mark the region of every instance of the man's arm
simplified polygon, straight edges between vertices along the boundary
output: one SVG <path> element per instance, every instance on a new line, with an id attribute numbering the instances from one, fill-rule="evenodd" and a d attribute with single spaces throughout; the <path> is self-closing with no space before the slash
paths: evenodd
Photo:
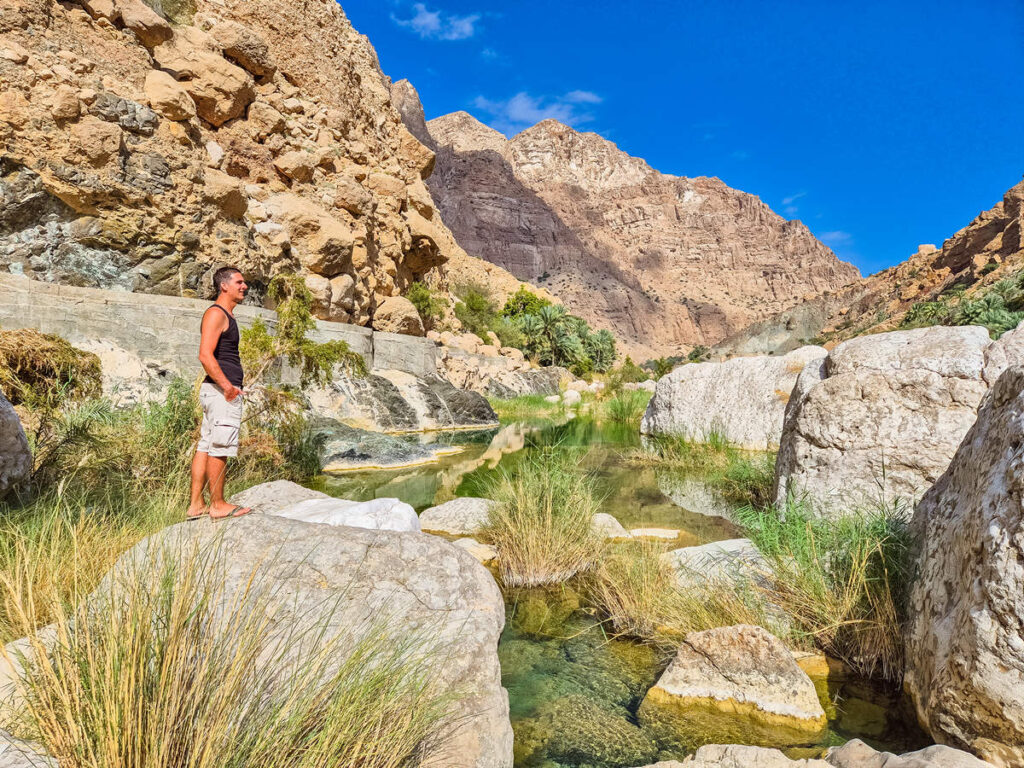
<path id="1" fill-rule="evenodd" d="M 241 391 L 230 383 L 224 374 L 214 356 L 214 351 L 221 335 L 228 327 L 228 320 L 224 313 L 219 310 L 215 312 L 210 308 L 205 313 L 202 321 L 199 360 L 207 374 L 222 390 L 227 401 L 233 401 Z"/>

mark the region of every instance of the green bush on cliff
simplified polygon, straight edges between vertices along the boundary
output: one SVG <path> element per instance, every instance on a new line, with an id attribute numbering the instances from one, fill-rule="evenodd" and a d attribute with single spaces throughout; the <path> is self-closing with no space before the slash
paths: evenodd
<path id="1" fill-rule="evenodd" d="M 444 308 L 444 303 L 439 296 L 424 283 L 417 281 L 411 284 L 406 293 L 406 297 L 415 307 L 426 330 L 431 330 L 443 316 Z"/>
<path id="2" fill-rule="evenodd" d="M 901 321 L 901 328 L 914 328 L 941 325 L 959 326 L 966 325 L 978 325 L 987 328 L 994 339 L 1018 325 L 1024 318 L 1024 271 L 1011 277 L 1005 278 L 975 293 L 972 298 L 968 298 L 962 290 L 949 290 L 934 300 L 918 302 L 911 306 Z"/>
<path id="3" fill-rule="evenodd" d="M 23 404 L 34 409 L 50 410 L 61 407 L 66 403 L 85 400 L 98 396 L 101 390 L 101 370 L 99 358 L 94 354 L 77 349 L 62 337 L 29 329 L 0 330 L 0 390 L 13 405 Z"/>

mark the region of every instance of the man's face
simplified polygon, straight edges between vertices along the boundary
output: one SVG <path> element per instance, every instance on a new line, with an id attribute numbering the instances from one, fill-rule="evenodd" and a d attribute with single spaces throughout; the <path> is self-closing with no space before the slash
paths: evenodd
<path id="1" fill-rule="evenodd" d="M 227 297 L 239 302 L 243 301 L 247 292 L 248 287 L 241 273 L 235 272 L 226 281 L 222 283 L 222 291 Z"/>

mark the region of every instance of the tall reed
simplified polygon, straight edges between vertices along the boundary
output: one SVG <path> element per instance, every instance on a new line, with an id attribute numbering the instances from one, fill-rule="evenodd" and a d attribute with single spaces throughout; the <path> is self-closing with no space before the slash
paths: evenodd
<path id="1" fill-rule="evenodd" d="M 603 544 L 602 539 L 592 528 L 592 519 L 601 504 L 593 478 L 582 469 L 583 455 L 557 447 L 527 458 L 501 470 L 488 483 L 487 496 L 496 502 L 483 533 L 499 551 L 499 574 L 505 586 L 537 586 L 561 582 L 591 567 L 596 561 Z"/>

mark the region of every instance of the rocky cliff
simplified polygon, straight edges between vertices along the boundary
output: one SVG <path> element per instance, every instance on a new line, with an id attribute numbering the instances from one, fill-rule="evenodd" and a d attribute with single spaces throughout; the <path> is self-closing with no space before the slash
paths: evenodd
<path id="1" fill-rule="evenodd" d="M 434 166 L 434 155 L 403 126 L 369 41 L 355 31 L 334 0 L 253 3 L 237 0 L 101 0 L 0 0 L 0 268 L 45 281 L 175 295 L 206 295 L 212 270 L 226 263 L 238 264 L 250 279 L 256 304 L 273 274 L 292 271 L 305 275 L 321 318 L 367 325 L 384 299 L 401 293 L 416 279 L 446 287 L 448 266 L 481 274 L 499 289 L 514 290 L 519 282 L 498 268 L 474 262 L 458 247 L 437 214 L 424 180 Z"/>
<path id="2" fill-rule="evenodd" d="M 393 87 L 393 97 L 410 130 L 436 150 L 436 164 L 428 185 L 444 221 L 467 252 L 505 268 L 520 279 L 537 282 L 593 325 L 612 330 L 628 352 L 643 357 L 682 353 L 697 344 L 713 344 L 750 323 L 789 308 L 803 296 L 838 289 L 859 277 L 854 267 L 840 261 L 799 222 L 783 220 L 756 197 L 734 190 L 714 178 L 685 178 L 662 174 L 594 133 L 580 133 L 554 120 L 544 121 L 509 140 L 462 111 L 422 123 L 422 107 L 413 88 L 403 81 Z"/>
<path id="3" fill-rule="evenodd" d="M 909 259 L 877 274 L 856 282 L 833 294 L 803 302 L 777 316 L 754 324 L 723 342 L 717 351 L 723 354 L 753 354 L 788 351 L 813 338 L 829 346 L 854 336 L 899 328 L 907 313 L 916 303 L 933 301 L 961 290 L 968 299 L 982 294 L 989 286 L 1024 269 L 1024 181 L 1006 191 L 1002 200 L 944 242 L 940 250 L 931 245 L 921 245 Z"/>

